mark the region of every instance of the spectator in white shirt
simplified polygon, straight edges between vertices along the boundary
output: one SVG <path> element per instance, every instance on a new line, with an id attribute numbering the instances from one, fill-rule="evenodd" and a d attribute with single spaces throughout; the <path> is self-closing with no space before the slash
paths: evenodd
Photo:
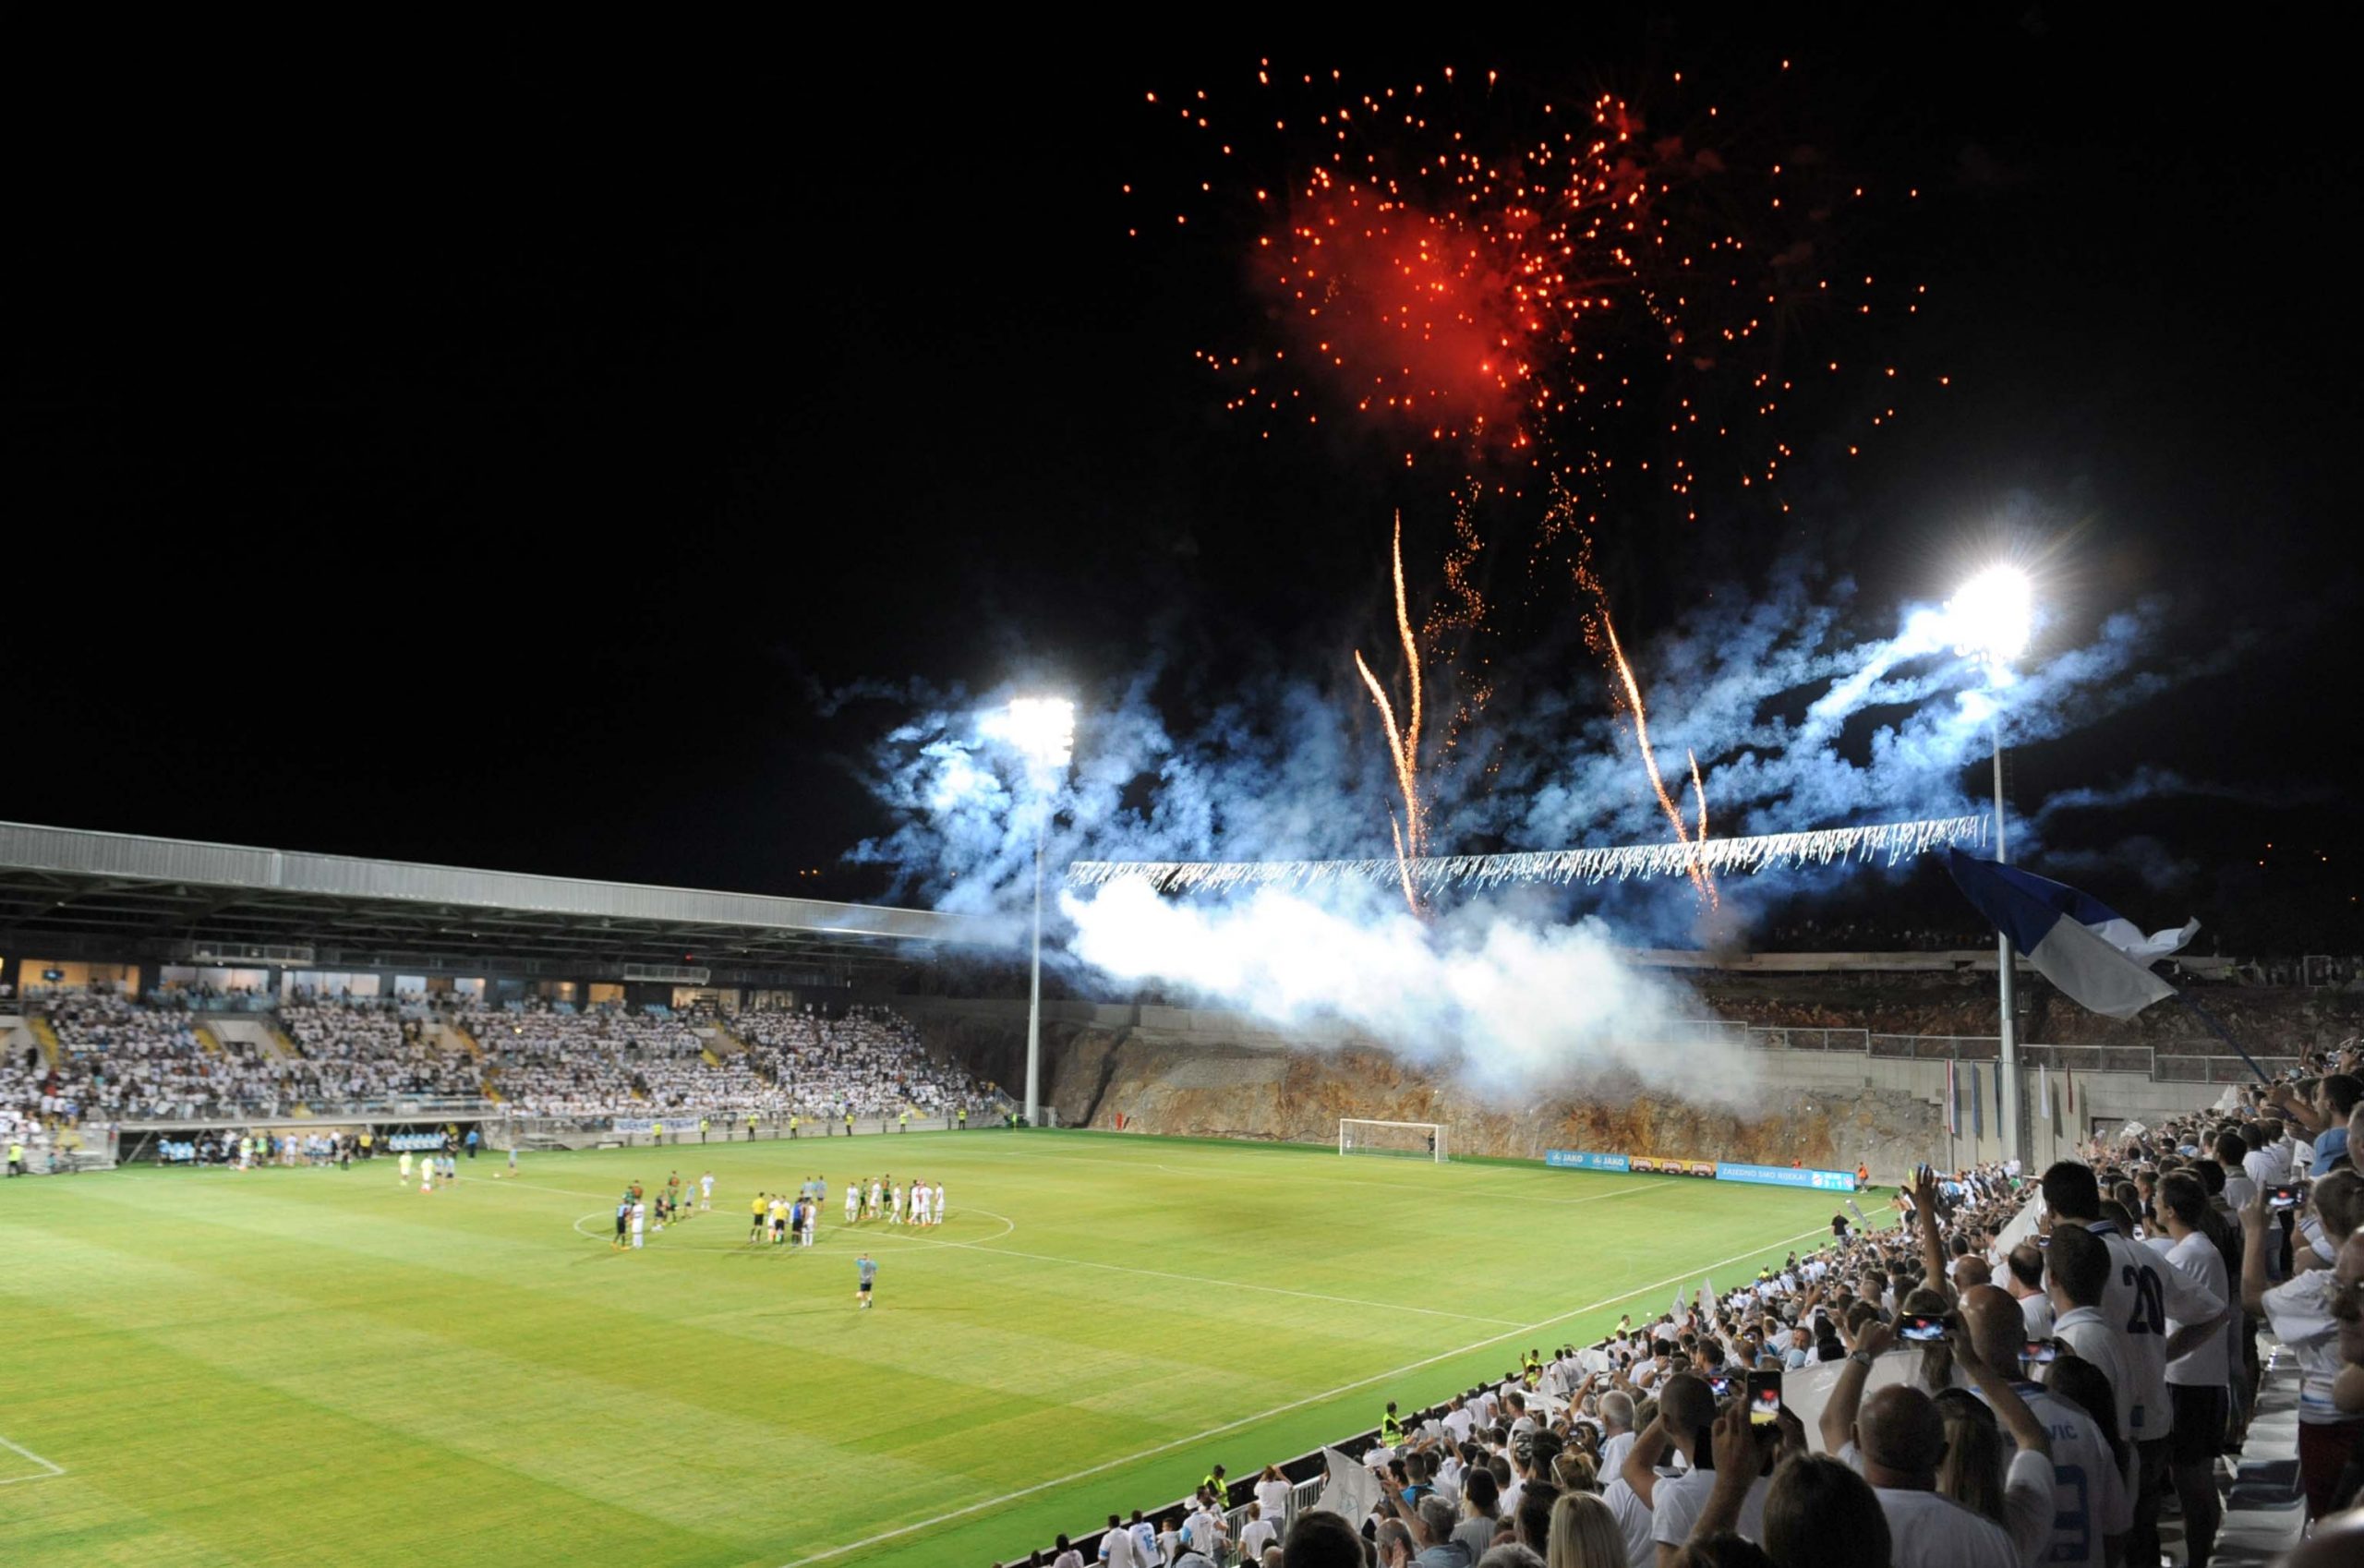
<path id="1" fill-rule="evenodd" d="M 1937 1492 L 1936 1475 L 1947 1448 L 1946 1425 L 1933 1400 L 1913 1387 L 1900 1385 L 1885 1388 L 1863 1401 L 1851 1425 L 1859 1443 L 1847 1445 L 1840 1457 L 1856 1456 L 1889 1526 L 1894 1568 L 2020 1568 L 2020 1556 L 2005 1527 Z M 1860 1398 L 1863 1376 L 1851 1360 L 1826 1414 L 1843 1405 L 1839 1393 L 1851 1382 L 1854 1397 L 1843 1403 L 1851 1408 Z"/>
<path id="2" fill-rule="evenodd" d="M 1717 1419 L 1716 1401 L 1705 1379 L 1688 1372 L 1670 1376 L 1659 1397 L 1659 1415 L 1628 1453 L 1622 1477 L 1637 1499 L 1651 1511 L 1653 1535 L 1660 1565 L 1670 1564 L 1690 1535 L 1715 1483 L 1713 1458 L 1699 1441 Z M 1765 1479 L 1755 1473 L 1738 1506 L 1738 1530 L 1752 1539 L 1758 1536 L 1764 1505 Z M 1679 1475 L 1660 1474 L 1655 1465 L 1668 1446 L 1681 1453 L 1689 1467 Z"/>
<path id="3" fill-rule="evenodd" d="M 2222 1315 L 2189 1326 L 2170 1318 L 2165 1377 L 2173 1415 L 2169 1473 L 2183 1508 L 2189 1568 L 2206 1568 L 2224 1514 L 2213 1474 L 2229 1415 L 2230 1364 Z M 2177 1170 L 2161 1179 L 2153 1206 L 2172 1242 L 2166 1259 L 2184 1272 L 2200 1277 L 2220 1300 L 2231 1298 L 2232 1272 L 2223 1248 L 2200 1226 L 2211 1222 L 2205 1191 L 2198 1177 Z"/>
<path id="4" fill-rule="evenodd" d="M 2248 1176 L 2246 1165 L 2249 1146 L 2238 1128 L 2225 1127 L 2216 1135 L 2213 1147 L 2216 1159 L 2225 1175 L 2225 1199 L 2228 1206 L 2237 1212 L 2247 1204 L 2256 1190 L 2256 1183 Z"/>
<path id="5" fill-rule="evenodd" d="M 1598 1471 L 1601 1477 L 1614 1477 L 1621 1473 L 1625 1460 L 1635 1441 L 1634 1429 L 1635 1407 L 1632 1396 L 1621 1390 L 1611 1389 L 1602 1395 L 1598 1405 L 1603 1430 Z"/>
<path id="6" fill-rule="evenodd" d="M 1994 1283 L 2002 1285 L 2018 1303 L 2022 1312 L 2025 1339 L 2034 1341 L 2052 1338 L 2055 1313 L 2044 1285 L 2044 1251 L 2031 1242 L 2023 1242 L 2009 1252 L 2003 1273 Z"/>
<path id="7" fill-rule="evenodd" d="M 1251 1502 L 1248 1505 L 1248 1517 L 1240 1531 L 1239 1547 L 1243 1558 L 1251 1562 L 1260 1561 L 1264 1548 L 1277 1541 L 1279 1535 L 1277 1526 L 1263 1514 L 1260 1502 Z"/>
<path id="8" fill-rule="evenodd" d="M 1264 1517 L 1277 1527 L 1285 1518 L 1293 1488 L 1278 1466 L 1267 1466 L 1260 1476 L 1253 1489 L 1253 1497 L 1260 1507 Z"/>
<path id="9" fill-rule="evenodd" d="M 2309 1519 L 2326 1514 L 2357 1436 L 2364 1426 L 2336 1406 L 2333 1386 L 2344 1365 L 2340 1344 L 2344 1320 L 2354 1315 L 2354 1248 L 2347 1244 L 2364 1218 L 2364 1180 L 2349 1170 L 2328 1175 L 2311 1188 L 2308 1202 L 2342 1260 L 2337 1271 L 2308 1270 L 2281 1285 L 2269 1287 L 2267 1263 L 2271 1219 L 2263 1191 L 2239 1212 L 2245 1235 L 2242 1255 L 2242 1297 L 2250 1311 L 2264 1313 L 2274 1337 L 2297 1356 L 2301 1375 L 2298 1457 Z"/>
<path id="10" fill-rule="evenodd" d="M 2000 1292 L 1988 1289 L 1967 1292 L 1959 1309 L 1981 1366 L 2008 1369 L 2011 1391 L 2042 1427 L 2049 1448 L 2050 1485 L 2035 1488 L 2014 1456 L 2006 1506 L 2020 1511 L 2013 1528 L 2025 1558 L 2031 1543 L 2037 1549 L 2033 1561 L 2102 1568 L 2116 1558 L 2117 1541 L 2131 1526 L 2131 1499 L 2109 1443 L 2097 1423 L 2083 1409 L 2018 1375 L 2026 1343 L 2020 1307 Z M 1979 1397 L 1990 1397 L 1982 1383 Z"/>
<path id="11" fill-rule="evenodd" d="M 1112 1514 L 1100 1543 L 1100 1561 L 1107 1568 L 1149 1568 L 1138 1561 L 1132 1534 L 1125 1526 L 1118 1515 Z"/>

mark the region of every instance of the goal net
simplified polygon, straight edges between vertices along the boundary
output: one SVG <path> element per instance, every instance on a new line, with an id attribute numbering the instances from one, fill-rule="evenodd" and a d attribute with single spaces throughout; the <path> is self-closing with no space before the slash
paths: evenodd
<path id="1" fill-rule="evenodd" d="M 1432 1160 L 1441 1163 L 1448 1159 L 1447 1128 L 1442 1124 L 1342 1118 L 1339 1124 L 1339 1153 L 1343 1155 L 1364 1154 Z"/>

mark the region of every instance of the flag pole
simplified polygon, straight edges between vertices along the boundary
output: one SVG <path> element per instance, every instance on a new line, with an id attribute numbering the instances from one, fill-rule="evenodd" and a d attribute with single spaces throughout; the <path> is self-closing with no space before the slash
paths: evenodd
<path id="1" fill-rule="evenodd" d="M 2006 1160 L 2027 1160 L 2027 1152 L 2021 1147 L 2019 1107 L 2020 1084 L 2015 1017 L 2016 959 L 2008 935 L 1997 928 L 1999 1009 L 1998 1027 L 1998 1056 L 2002 1080 L 1998 1085 L 1998 1128 Z M 2000 738 L 2000 704 L 1995 707 L 1989 723 L 1993 747 L 1993 778 L 1996 864 L 2008 864 L 2003 748 Z"/>
<path id="2" fill-rule="evenodd" d="M 2172 992 L 2176 998 L 2192 1011 L 2214 1035 L 2234 1050 L 2256 1076 L 2260 1083 L 2270 1086 L 2273 1080 L 2220 1021 L 2179 988 Z"/>

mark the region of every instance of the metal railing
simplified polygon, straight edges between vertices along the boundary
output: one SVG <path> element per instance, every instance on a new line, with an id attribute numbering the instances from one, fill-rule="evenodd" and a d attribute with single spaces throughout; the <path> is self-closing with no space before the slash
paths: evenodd
<path id="1" fill-rule="evenodd" d="M 1672 1043 L 1715 1043 L 1752 1049 L 1858 1055 L 1891 1060 L 1993 1062 L 1999 1056 L 1999 1041 L 1994 1036 L 1925 1035 L 1874 1032 L 1859 1029 L 1749 1025 L 1734 1019 L 1680 1019 L 1666 1027 Z M 2207 1038 L 2137 1045 L 2067 1045 L 2028 1042 L 2018 1046 L 2019 1059 L 2027 1067 L 2044 1066 L 2055 1071 L 2128 1073 L 2167 1082 L 2242 1083 L 2255 1080 L 2244 1059 L 2224 1054 L 2219 1043 Z M 2299 1060 L 2288 1055 L 2259 1055 L 2256 1062 L 2270 1074 L 2295 1069 Z"/>

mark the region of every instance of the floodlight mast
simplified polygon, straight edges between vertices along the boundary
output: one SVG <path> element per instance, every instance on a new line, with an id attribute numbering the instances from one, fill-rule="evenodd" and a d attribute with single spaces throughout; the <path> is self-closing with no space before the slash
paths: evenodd
<path id="1" fill-rule="evenodd" d="M 2023 653 L 2032 638 L 2033 611 L 2032 585 L 2023 571 L 2000 564 L 1973 576 L 1948 604 L 1948 619 L 1956 633 L 1957 651 L 1977 658 L 1987 669 L 1992 687 L 2008 683 L 2011 661 Z M 1998 1128 L 2006 1160 L 2020 1160 L 2023 1171 L 2029 1168 L 2016 1038 L 2016 959 L 2008 936 L 1998 930 L 1998 1057 L 2002 1074 L 1998 1108 Z M 2000 731 L 2000 701 L 1989 707 L 1996 862 L 2008 863 L 2004 784 L 2004 752 Z"/>
<path id="2" fill-rule="evenodd" d="M 1010 740 L 1028 761 L 1037 794 L 1034 900 L 1028 1044 L 1024 1097 L 1024 1120 L 1029 1127 L 1040 1125 L 1041 979 L 1045 835 L 1051 806 L 1051 792 L 1072 755 L 1074 705 L 1065 698 L 1022 698 L 1012 701 L 1007 713 L 1006 730 Z"/>

